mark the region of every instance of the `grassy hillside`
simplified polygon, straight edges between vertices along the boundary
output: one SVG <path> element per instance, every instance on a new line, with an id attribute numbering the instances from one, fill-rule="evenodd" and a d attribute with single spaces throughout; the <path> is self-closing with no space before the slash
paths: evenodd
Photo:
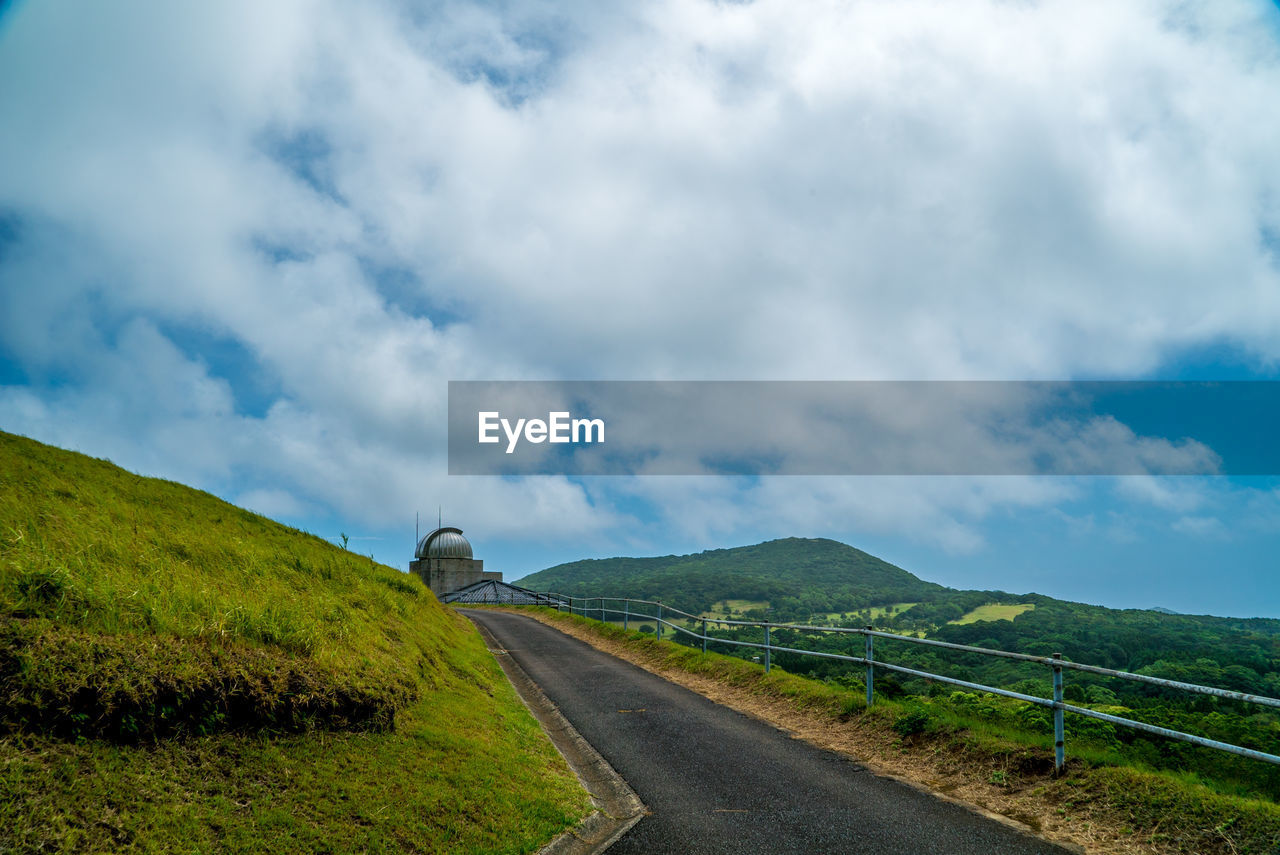
<path id="1" fill-rule="evenodd" d="M 178 484 L 135 476 L 107 463 L 0 432 L 0 851 L 207 850 L 222 846 L 249 851 L 531 851 L 586 812 L 585 794 L 523 708 L 469 624 L 447 610 L 414 578 Z"/>
<path id="2" fill-rule="evenodd" d="M 1024 612 L 1034 609 L 1034 603 L 1026 603 L 1022 604 L 986 604 L 976 608 L 959 618 L 948 622 L 955 625 L 963 625 L 987 621 L 1012 620 Z"/>

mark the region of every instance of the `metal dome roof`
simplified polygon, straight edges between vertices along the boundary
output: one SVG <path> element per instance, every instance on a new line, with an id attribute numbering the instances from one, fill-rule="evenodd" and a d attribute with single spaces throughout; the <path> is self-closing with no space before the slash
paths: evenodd
<path id="1" fill-rule="evenodd" d="M 441 527 L 427 534 L 419 541 L 415 550 L 415 558 L 419 559 L 436 558 L 456 558 L 473 559 L 473 554 L 471 544 L 462 534 L 462 530 L 454 527 Z"/>

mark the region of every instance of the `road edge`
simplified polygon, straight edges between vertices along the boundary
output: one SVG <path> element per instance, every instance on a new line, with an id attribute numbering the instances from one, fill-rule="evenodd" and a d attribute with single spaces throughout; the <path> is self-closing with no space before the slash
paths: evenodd
<path id="1" fill-rule="evenodd" d="M 1057 846 L 1074 855 L 1085 855 L 1089 850 L 1083 845 L 1074 841 L 1054 839 L 1039 832 L 1025 823 L 1006 815 L 941 791 L 927 784 L 890 771 L 871 759 L 855 756 L 808 739 L 751 710 L 741 708 L 723 700 L 708 697 L 712 702 L 724 706 L 822 750 L 830 752 L 862 767 L 876 776 L 894 781 L 926 795 L 951 804 L 1007 827 L 1016 832 L 1039 841 Z M 555 622 L 542 619 L 540 615 L 506 609 L 500 607 L 492 610 L 522 615 L 594 647 L 598 650 L 649 672 L 665 680 L 707 698 L 695 687 L 687 685 L 654 665 L 639 658 L 633 659 L 599 646 L 591 639 L 565 631 L 563 626 Z"/>
<path id="2" fill-rule="evenodd" d="M 646 814 L 646 808 L 637 795 L 615 769 L 579 733 L 491 633 L 465 609 L 456 609 L 476 627 L 489 650 L 519 696 L 590 796 L 595 809 L 575 827 L 563 833 L 539 850 L 538 855 L 597 855 L 604 852 Z"/>

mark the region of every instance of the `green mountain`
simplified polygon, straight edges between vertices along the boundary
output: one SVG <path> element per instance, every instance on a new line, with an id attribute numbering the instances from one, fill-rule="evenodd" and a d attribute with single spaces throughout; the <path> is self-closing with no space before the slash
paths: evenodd
<path id="1" fill-rule="evenodd" d="M 827 539 L 784 538 L 755 545 L 680 556 L 586 560 L 559 565 L 527 576 L 519 584 L 533 589 L 582 596 L 626 596 L 657 601 L 694 614 L 716 612 L 716 605 L 733 601 L 747 617 L 769 618 L 780 622 L 826 622 L 858 627 L 871 623 L 882 629 L 923 635 L 952 642 L 1043 655 L 1060 652 L 1071 660 L 1280 697 L 1280 620 L 1175 614 L 1153 609 L 1115 609 L 1060 600 L 1043 595 L 954 589 L 922 580 L 904 570 L 856 548 Z M 986 675 L 1002 686 L 1010 668 L 1001 662 L 977 662 L 969 671 Z"/>
<path id="2" fill-rule="evenodd" d="M 950 589 L 921 580 L 907 571 L 856 548 L 828 539 L 786 538 L 743 547 L 711 550 L 689 555 L 648 558 L 591 559 L 559 565 L 527 576 L 519 582 L 523 587 L 583 596 L 612 595 L 656 600 L 696 614 L 710 609 L 717 602 L 728 600 L 768 601 L 777 620 L 828 612 L 842 612 L 880 605 L 938 599 Z"/>
<path id="3" fill-rule="evenodd" d="M 470 623 L 439 604 L 418 579 L 180 484 L 133 475 L 111 464 L 0 431 L 0 851 L 499 851 L 532 852 L 588 809 L 585 794 L 513 692 Z"/>

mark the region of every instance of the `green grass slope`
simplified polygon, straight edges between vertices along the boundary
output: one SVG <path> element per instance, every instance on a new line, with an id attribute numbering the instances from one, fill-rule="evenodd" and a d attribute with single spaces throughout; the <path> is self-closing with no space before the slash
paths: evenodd
<path id="1" fill-rule="evenodd" d="M 108 463 L 0 432 L 0 851 L 432 851 L 533 852 L 589 809 L 585 795 L 514 694 L 469 623 L 447 610 L 414 578 L 179 484 L 132 475 Z"/>

